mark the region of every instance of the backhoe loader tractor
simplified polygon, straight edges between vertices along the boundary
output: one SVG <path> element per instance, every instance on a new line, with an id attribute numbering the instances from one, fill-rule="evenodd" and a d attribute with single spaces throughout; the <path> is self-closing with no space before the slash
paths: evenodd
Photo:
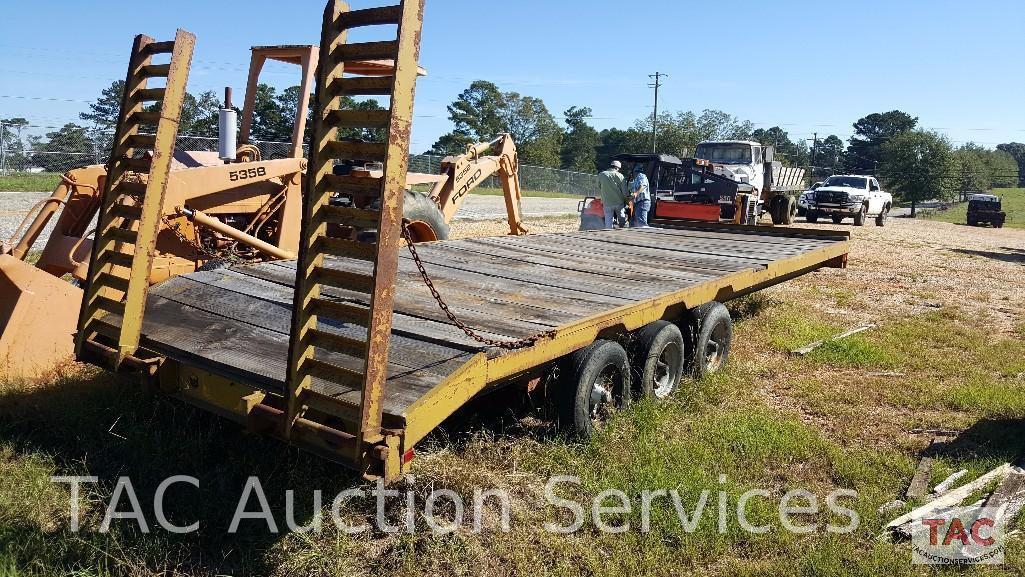
<path id="1" fill-rule="evenodd" d="M 171 79 L 172 65 L 152 63 L 170 50 L 171 43 L 156 43 L 140 35 L 133 56 L 119 123 L 121 155 L 109 164 L 91 166 L 67 172 L 51 197 L 36 205 L 0 253 L 0 378 L 39 378 L 73 355 L 73 338 L 82 297 L 81 285 L 87 277 L 95 240 L 105 215 L 98 215 L 104 189 L 109 183 L 120 198 L 113 226 L 108 222 L 104 236 L 130 248 L 150 178 L 150 167 L 157 157 L 171 157 L 155 242 L 156 251 L 147 281 L 152 285 L 181 274 L 231 263 L 293 258 L 298 249 L 302 188 L 307 162 L 303 157 L 303 140 L 309 108 L 309 96 L 302 98 L 297 107 L 289 157 L 265 161 L 250 139 L 259 75 L 267 60 L 296 64 L 301 68 L 301 95 L 311 94 L 320 49 L 316 46 L 253 47 L 248 84 L 236 148 L 236 120 L 228 89 L 221 117 L 219 151 L 173 151 L 173 140 L 162 139 L 166 150 L 156 148 L 156 127 L 161 118 L 160 102 L 169 88 L 146 88 L 149 78 Z M 353 62 L 348 72 L 370 77 L 390 75 L 393 65 L 389 61 Z M 187 38 L 174 46 L 190 54 L 174 53 L 176 80 L 185 87 L 192 46 Z M 34 266 L 25 261 L 46 227 L 55 218 L 55 226 Z M 113 164 L 118 164 L 115 183 L 107 182 Z M 122 290 L 128 282 L 123 279 L 114 282 Z"/>
<path id="2" fill-rule="evenodd" d="M 319 46 L 273 46 L 253 47 L 247 88 L 239 129 L 228 88 L 220 118 L 219 151 L 173 151 L 173 140 L 162 139 L 167 150 L 157 149 L 156 129 L 162 113 L 159 104 L 168 89 L 145 87 L 150 78 L 170 78 L 171 65 L 151 63 L 169 52 L 172 43 L 156 43 L 140 35 L 132 59 L 118 132 L 125 135 L 112 162 L 69 171 L 51 196 L 34 207 L 8 243 L 0 245 L 0 378 L 39 378 L 73 355 L 73 339 L 82 296 L 81 286 L 87 278 L 99 225 L 107 224 L 104 234 L 130 253 L 155 157 L 171 157 L 148 284 L 155 284 L 181 274 L 221 267 L 233 263 L 295 258 L 299 242 L 302 192 L 307 161 L 303 156 L 303 141 L 319 54 Z M 448 225 L 469 193 L 492 176 L 499 176 L 505 188 L 511 234 L 524 234 L 519 209 L 520 196 L 516 147 L 507 134 L 491 142 L 469 146 L 465 154 L 444 159 L 441 175 L 408 173 L 407 186 L 431 185 L 430 195 L 407 190 L 403 215 L 415 243 L 448 239 Z M 268 60 L 294 64 L 301 68 L 300 100 L 295 116 L 289 157 L 265 161 L 251 137 L 256 97 L 261 71 Z M 349 61 L 345 73 L 354 76 L 385 80 L 395 69 L 391 60 Z M 103 192 L 107 184 L 120 198 L 112 225 L 98 218 Z M 372 163 L 349 163 L 335 167 L 335 173 L 374 178 L 381 170 Z M 34 266 L 25 261 L 47 226 L 56 217 L 55 226 Z M 178 57 L 177 78 L 184 88 L 190 61 L 184 54 Z M 369 196 L 355 198 L 351 196 L 333 199 L 338 204 L 363 206 L 372 202 Z M 371 229 L 352 229 L 354 239 L 376 233 Z M 114 164 L 119 164 L 115 184 L 106 182 Z M 115 293 L 127 288 L 127 277 L 116 281 Z"/>

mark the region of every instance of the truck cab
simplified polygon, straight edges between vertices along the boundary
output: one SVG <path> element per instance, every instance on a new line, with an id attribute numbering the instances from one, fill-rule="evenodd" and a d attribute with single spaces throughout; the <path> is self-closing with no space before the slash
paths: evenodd
<path id="1" fill-rule="evenodd" d="M 809 223 L 815 223 L 820 217 L 829 216 L 835 224 L 840 224 L 847 218 L 853 218 L 855 226 L 863 226 L 867 217 L 874 217 L 878 226 L 884 226 L 888 214 L 892 207 L 893 200 L 891 195 L 883 191 L 876 177 L 864 175 L 835 175 L 828 178 L 815 192 L 809 205 L 806 217 Z"/>

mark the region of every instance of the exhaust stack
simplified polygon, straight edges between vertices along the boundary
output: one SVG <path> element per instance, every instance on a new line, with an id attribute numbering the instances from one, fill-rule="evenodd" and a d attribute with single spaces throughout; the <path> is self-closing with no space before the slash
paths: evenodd
<path id="1" fill-rule="evenodd" d="M 230 87 L 225 87 L 225 96 L 224 107 L 219 110 L 218 135 L 218 146 L 219 158 L 227 163 L 234 162 L 237 156 L 237 137 L 238 117 L 237 113 L 232 107 L 231 98 L 232 92 Z"/>

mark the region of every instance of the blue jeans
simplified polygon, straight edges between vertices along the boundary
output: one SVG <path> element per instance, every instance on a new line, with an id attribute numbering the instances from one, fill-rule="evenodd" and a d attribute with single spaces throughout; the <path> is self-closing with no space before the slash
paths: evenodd
<path id="1" fill-rule="evenodd" d="M 651 205 L 651 199 L 646 199 L 642 201 L 635 201 L 634 206 L 634 210 L 632 226 L 637 228 L 646 227 L 648 226 L 648 218 Z"/>
<path id="2" fill-rule="evenodd" d="M 614 228 L 614 225 L 618 220 L 619 215 L 623 208 L 622 206 L 618 207 L 611 207 L 607 205 L 603 205 L 605 223 L 605 229 L 610 229 Z"/>

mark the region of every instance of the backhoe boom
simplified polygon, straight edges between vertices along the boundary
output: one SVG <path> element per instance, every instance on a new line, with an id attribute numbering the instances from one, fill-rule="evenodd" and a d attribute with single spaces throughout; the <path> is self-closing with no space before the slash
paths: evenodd
<path id="1" fill-rule="evenodd" d="M 470 145 L 463 155 L 446 157 L 442 162 L 440 172 L 446 178 L 436 183 L 430 195 L 440 208 L 446 222 L 451 222 L 470 192 L 481 186 L 489 177 L 496 176 L 501 180 L 505 198 L 511 235 L 525 235 L 528 231 L 522 226 L 521 192 L 518 174 L 518 156 L 515 144 L 510 134 L 502 134 L 490 142 Z"/>

